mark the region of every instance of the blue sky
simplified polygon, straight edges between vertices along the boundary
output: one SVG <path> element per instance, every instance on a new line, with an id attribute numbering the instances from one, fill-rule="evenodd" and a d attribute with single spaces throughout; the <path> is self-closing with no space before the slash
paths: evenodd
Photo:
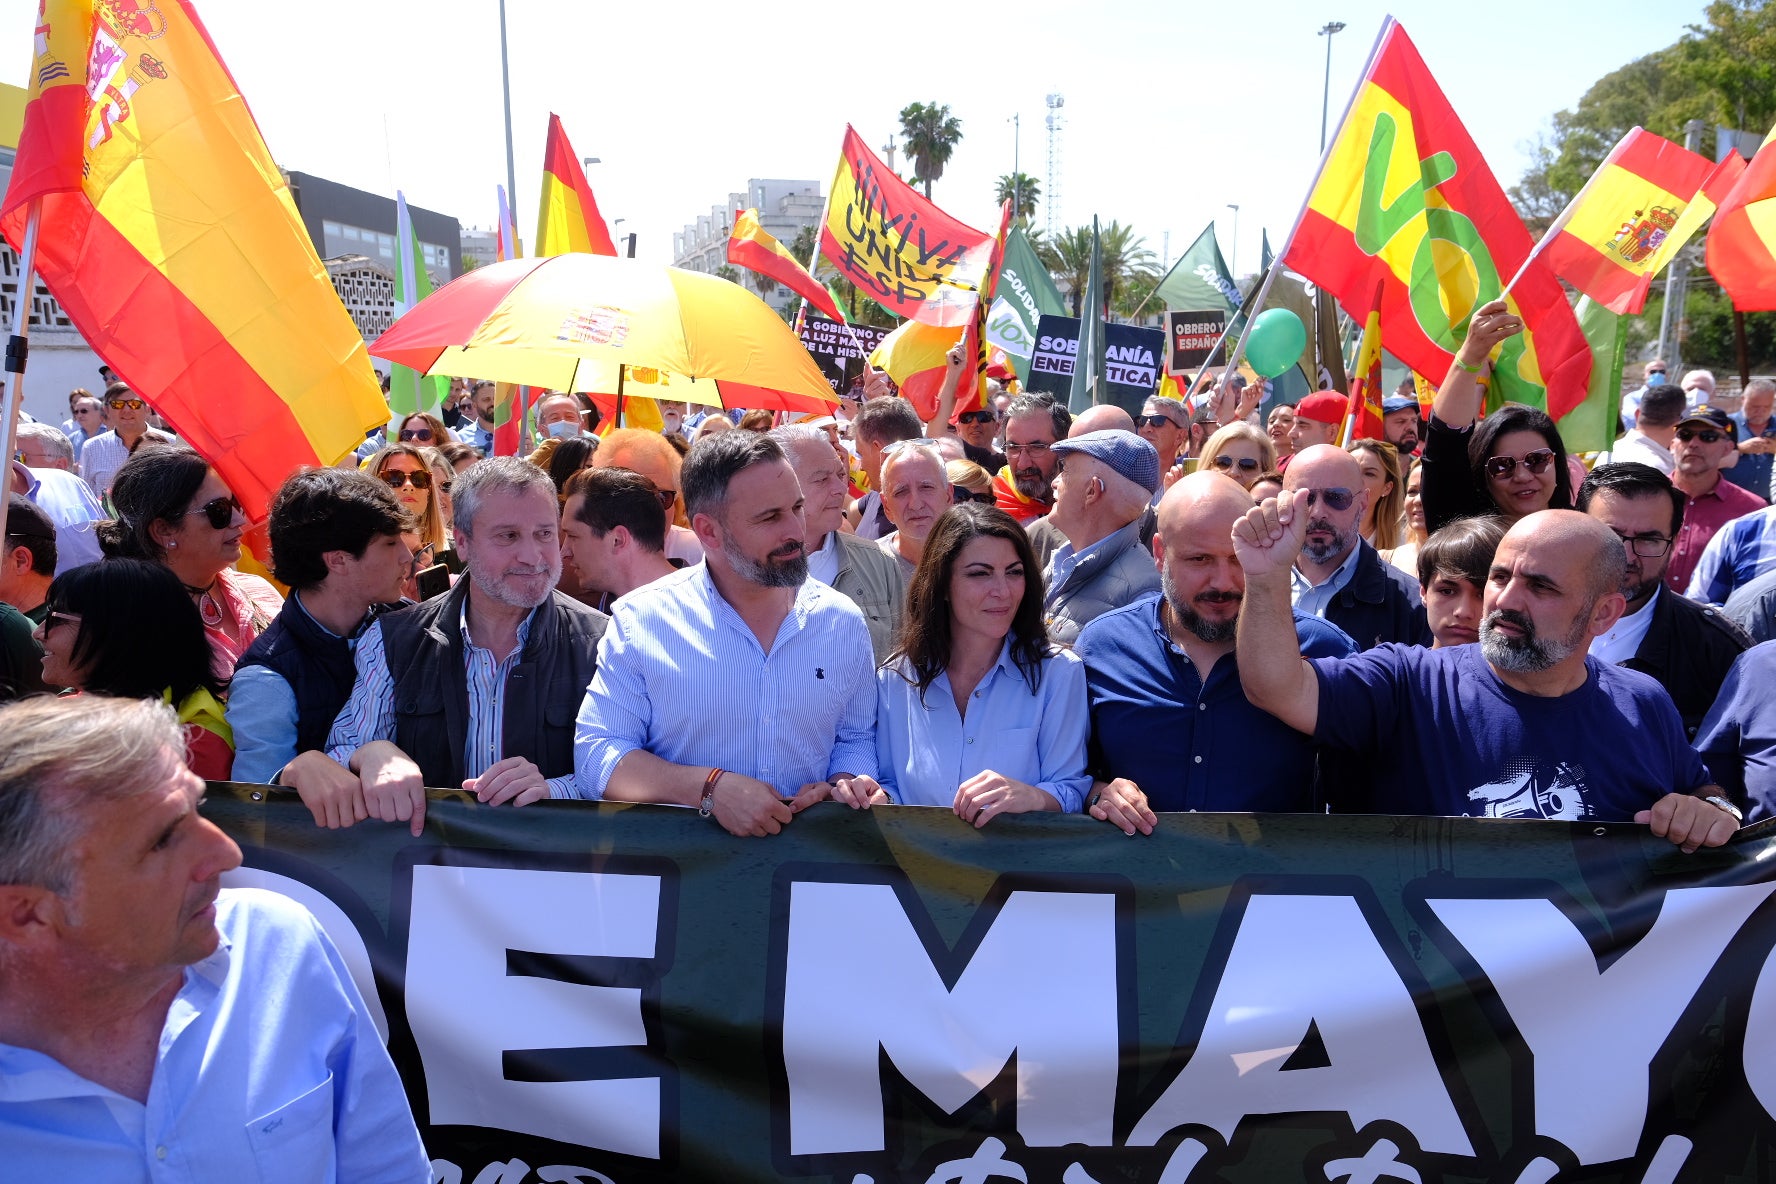
<path id="1" fill-rule="evenodd" d="M 1255 266 L 1261 226 L 1279 246 L 1301 203 L 1317 161 L 1327 41 L 1315 31 L 1334 19 L 1348 26 L 1332 40 L 1332 121 L 1348 96 L 1389 7 L 1346 0 L 1079 4 L 1048 0 L 886 5 L 682 3 L 583 4 L 556 0 L 508 0 L 520 233 L 530 239 L 547 112 L 559 112 L 579 153 L 602 158 L 588 173 L 606 215 L 638 233 L 641 256 L 667 260 L 672 232 L 755 177 L 830 178 L 846 121 L 882 146 L 908 101 L 943 101 L 963 123 L 964 138 L 933 195 L 950 212 L 983 228 L 993 222 L 992 185 L 1014 165 L 1013 113 L 1021 116 L 1021 170 L 1046 181 L 1045 94 L 1063 93 L 1061 222 L 1118 218 L 1176 257 L 1210 219 L 1218 219 L 1224 252 L 1234 254 L 1232 202 L 1239 205 L 1238 270 Z M 486 227 L 494 219 L 494 186 L 505 179 L 497 1 L 309 0 L 297 7 L 254 0 L 199 0 L 199 9 L 283 166 L 388 193 Z M 1412 2 L 1393 8 L 1501 181 L 1510 186 L 1524 169 L 1523 144 L 1604 73 L 1672 42 L 1703 15 L 1699 0 L 1498 0 L 1481 6 Z M 0 61 L 0 79 L 25 84 L 36 3 L 0 0 L 14 54 Z"/>

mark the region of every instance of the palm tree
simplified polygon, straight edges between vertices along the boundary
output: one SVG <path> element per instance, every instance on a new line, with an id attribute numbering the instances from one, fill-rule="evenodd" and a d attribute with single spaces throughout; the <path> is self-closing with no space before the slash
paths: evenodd
<path id="1" fill-rule="evenodd" d="M 1091 253 L 1091 229 L 1087 227 L 1061 228 L 1054 240 L 1033 241 L 1039 256 L 1061 286 L 1067 290 L 1073 317 L 1081 316 L 1080 304 L 1089 281 Z"/>
<path id="2" fill-rule="evenodd" d="M 995 203 L 1002 204 L 1007 201 L 1014 201 L 1013 216 L 1019 223 L 1026 223 L 1034 217 L 1040 197 L 1040 185 L 1034 178 L 1019 172 L 999 177 L 996 187 Z"/>
<path id="3" fill-rule="evenodd" d="M 1106 304 L 1113 307 L 1118 290 L 1139 278 L 1152 277 L 1156 270 L 1156 260 L 1152 251 L 1146 248 L 1144 237 L 1136 236 L 1132 227 L 1112 221 L 1100 231 L 1103 275 Z"/>
<path id="4" fill-rule="evenodd" d="M 1118 292 L 1132 284 L 1153 277 L 1156 272 L 1154 254 L 1144 246 L 1144 239 L 1135 235 L 1132 227 L 1112 221 L 1100 227 L 1101 268 L 1106 305 L 1114 309 Z M 1080 303 L 1089 280 L 1091 253 L 1091 227 L 1063 228 L 1052 242 L 1032 237 L 1033 245 L 1058 282 L 1069 289 L 1073 316 L 1081 316 Z"/>
<path id="5" fill-rule="evenodd" d="M 925 196 L 929 199 L 933 182 L 941 177 L 945 167 L 962 135 L 960 121 L 952 116 L 947 105 L 913 102 L 899 112 L 905 151 L 914 165 L 914 178 L 923 184 Z"/>

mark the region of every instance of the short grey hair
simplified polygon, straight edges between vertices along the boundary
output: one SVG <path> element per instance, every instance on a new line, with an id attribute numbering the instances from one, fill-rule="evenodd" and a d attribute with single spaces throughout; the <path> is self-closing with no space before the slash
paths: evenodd
<path id="1" fill-rule="evenodd" d="M 72 465 L 74 458 L 74 451 L 72 443 L 66 435 L 53 425 L 38 423 L 20 423 L 17 428 L 17 438 L 21 441 L 28 439 L 39 441 L 43 446 L 45 451 L 53 457 Z"/>
<path id="2" fill-rule="evenodd" d="M 806 424 L 788 424 L 773 428 L 764 435 L 777 443 L 787 456 L 797 446 L 817 446 L 836 456 L 830 437 L 826 430 Z"/>
<path id="3" fill-rule="evenodd" d="M 0 884 L 37 886 L 64 896 L 74 889 L 74 850 L 88 814 L 150 788 L 145 779 L 155 758 L 168 748 L 183 759 L 186 739 L 174 709 L 158 700 L 136 700 L 84 693 L 76 699 L 37 697 L 0 709 Z"/>
<path id="4" fill-rule="evenodd" d="M 488 458 L 475 463 L 454 478 L 451 491 L 453 529 L 457 533 L 473 537 L 475 516 L 484 498 L 497 494 L 523 493 L 534 490 L 545 493 L 553 502 L 558 493 L 553 480 L 547 472 L 521 458 L 508 456 Z"/>
<path id="5" fill-rule="evenodd" d="M 1745 385 L 1742 392 L 1742 397 L 1750 397 L 1754 392 L 1758 394 L 1776 394 L 1776 380 L 1768 378 L 1755 378 Z"/>

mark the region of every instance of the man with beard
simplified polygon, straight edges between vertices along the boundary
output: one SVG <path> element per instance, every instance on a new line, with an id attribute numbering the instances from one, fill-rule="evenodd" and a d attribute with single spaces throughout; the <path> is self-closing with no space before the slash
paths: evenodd
<path id="1" fill-rule="evenodd" d="M 1409 379 L 1402 387 L 1402 391 L 1384 399 L 1382 403 L 1382 420 L 1385 439 L 1394 445 L 1402 457 L 1416 456 L 1422 439 L 1423 429 L 1421 408 L 1410 388 L 1411 384 Z"/>
<path id="2" fill-rule="evenodd" d="M 1014 398 L 1008 408 L 1005 433 L 1006 466 L 993 478 L 997 506 L 1025 525 L 1046 514 L 1053 500 L 1052 484 L 1059 460 L 1051 450 L 1054 443 L 1067 437 L 1073 418 L 1065 407 L 1043 396 L 1024 394 Z"/>
<path id="3" fill-rule="evenodd" d="M 1552 510 L 1527 515 L 1508 531 L 1495 554 L 1485 595 L 1479 643 L 1435 650 L 1389 644 L 1349 658 L 1303 660 L 1290 638 L 1289 576 L 1307 533 L 1309 516 L 1295 492 L 1287 490 L 1239 519 L 1232 539 L 1247 585 L 1236 645 L 1242 684 L 1250 701 L 1335 752 L 1351 754 L 1361 782 L 1333 788 L 1340 805 L 1373 813 L 1641 822 L 1685 851 L 1726 843 L 1739 826 L 1739 810 L 1723 796 L 1687 742 L 1671 697 L 1649 676 L 1597 661 L 1586 653 L 1590 639 L 1608 631 L 1622 614 L 1626 555 L 1620 538 L 1601 523 L 1576 511 Z"/>
<path id="4" fill-rule="evenodd" d="M 617 604 L 581 707 L 574 745 L 577 797 L 693 806 L 735 835 L 777 834 L 799 808 L 830 795 L 833 781 L 847 781 L 874 793 L 876 682 L 870 636 L 862 613 L 846 596 L 807 576 L 803 491 L 779 444 L 765 434 L 733 430 L 697 442 L 684 462 L 680 489 L 706 561 L 639 590 Z"/>
<path id="5" fill-rule="evenodd" d="M 1332 622 L 1355 640 L 1360 650 L 1391 642 L 1430 646 L 1434 640 L 1416 582 L 1405 572 L 1383 561 L 1376 549 L 1361 537 L 1360 526 L 1369 498 L 1359 462 L 1349 453 L 1332 445 L 1315 445 L 1295 454 L 1283 484 L 1308 511 L 1306 539 L 1291 579 L 1294 608 Z"/>
<path id="6" fill-rule="evenodd" d="M 1672 545 L 1685 519 L 1685 496 L 1658 469 L 1638 463 L 1626 462 L 1600 466 L 1591 472 L 1578 492 L 1576 509 L 1603 523 L 1622 540 L 1627 566 L 1622 592 L 1627 601 L 1625 611 L 1609 631 L 1590 640 L 1590 656 L 1652 675 L 1670 693 L 1689 737 L 1693 735 L 1717 697 L 1735 658 L 1751 645 L 1751 639 L 1720 610 L 1691 601 L 1661 586 Z"/>
<path id="7" fill-rule="evenodd" d="M 454 479 L 452 505 L 456 549 L 468 568 L 449 593 L 376 619 L 362 635 L 355 652 L 356 682 L 327 739 L 327 755 L 359 777 L 369 817 L 409 822 L 414 836 L 423 831 L 426 785 L 472 791 L 482 803 L 523 805 L 542 798 L 573 796 L 573 731 L 569 723 L 593 672 L 607 617 L 555 590 L 561 573 L 557 495 L 549 475 L 517 457 L 479 461 Z"/>
<path id="8" fill-rule="evenodd" d="M 1207 471 L 1182 477 L 1161 499 L 1152 551 L 1163 589 L 1097 617 L 1080 632 L 1074 651 L 1085 661 L 1092 726 L 1088 758 L 1095 784 L 1088 797 L 1087 812 L 1129 833 L 1152 833 L 1156 810 L 1299 811 L 1313 809 L 1314 749 L 1312 741 L 1249 704 L 1241 687 L 1235 655 L 1235 629 L 1246 581 L 1233 552 L 1232 527 L 1254 505 L 1250 496 L 1229 476 Z M 1298 612 L 1293 619 L 1302 655 L 1339 658 L 1356 652 L 1348 636 L 1322 620 Z"/>

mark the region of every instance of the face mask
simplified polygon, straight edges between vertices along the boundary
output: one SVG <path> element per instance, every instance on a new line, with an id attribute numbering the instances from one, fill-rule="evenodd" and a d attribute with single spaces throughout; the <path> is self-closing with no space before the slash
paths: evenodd
<path id="1" fill-rule="evenodd" d="M 556 438 L 569 438 L 577 436 L 579 432 L 578 426 L 570 421 L 557 421 L 547 425 L 546 431 L 549 436 Z"/>

